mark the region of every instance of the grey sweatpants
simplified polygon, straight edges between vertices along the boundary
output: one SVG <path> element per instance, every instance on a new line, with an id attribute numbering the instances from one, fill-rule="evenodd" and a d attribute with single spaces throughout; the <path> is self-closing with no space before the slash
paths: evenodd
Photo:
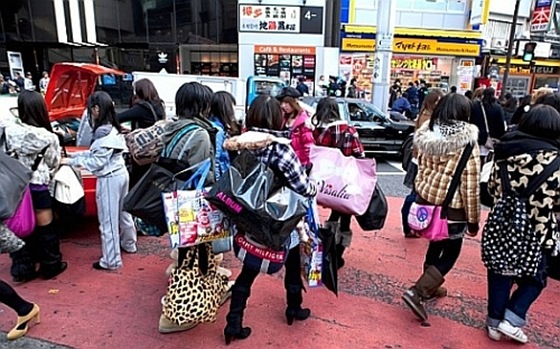
<path id="1" fill-rule="evenodd" d="M 128 192 L 129 184 L 129 174 L 125 170 L 106 177 L 97 178 L 96 199 L 101 236 L 102 252 L 102 257 L 99 264 L 104 268 L 109 269 L 116 269 L 122 267 L 121 248 L 127 252 L 132 253 L 136 252 L 137 235 L 131 215 L 122 210 L 124 199 Z"/>

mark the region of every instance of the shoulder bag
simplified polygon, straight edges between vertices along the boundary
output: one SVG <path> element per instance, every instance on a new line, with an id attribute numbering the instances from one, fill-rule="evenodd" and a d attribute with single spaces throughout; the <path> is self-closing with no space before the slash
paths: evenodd
<path id="1" fill-rule="evenodd" d="M 430 241 L 439 241 L 449 238 L 447 213 L 448 207 L 451 202 L 456 191 L 460 183 L 462 173 L 466 166 L 473 149 L 473 144 L 469 144 L 463 151 L 462 155 L 452 179 L 444 201 L 441 206 L 412 203 L 408 217 L 408 223 L 411 229 Z"/>

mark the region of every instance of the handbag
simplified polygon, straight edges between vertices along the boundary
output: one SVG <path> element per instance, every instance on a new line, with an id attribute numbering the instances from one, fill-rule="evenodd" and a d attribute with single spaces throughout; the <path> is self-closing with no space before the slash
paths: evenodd
<path id="1" fill-rule="evenodd" d="M 61 217 L 83 217 L 85 214 L 85 195 L 81 176 L 78 170 L 68 165 L 62 165 L 55 174 L 49 188 L 54 201 L 53 208 Z"/>
<path id="2" fill-rule="evenodd" d="M 360 159 L 348 156 L 344 156 L 340 149 L 320 146 L 316 146 L 312 145 L 310 149 L 310 161 L 313 165 L 310 176 L 317 184 L 318 191 L 317 198 L 318 204 L 343 213 L 360 216 L 366 212 L 376 185 L 377 179 L 375 168 L 376 164 L 374 159 Z"/>
<path id="3" fill-rule="evenodd" d="M 139 165 L 146 165 L 157 161 L 162 152 L 164 146 L 162 137 L 165 132 L 166 126 L 171 122 L 166 120 L 157 121 L 150 127 L 142 129 L 137 129 L 125 135 L 126 144 L 133 159 Z"/>
<path id="4" fill-rule="evenodd" d="M 186 248 L 186 255 L 180 266 L 173 271 L 169 278 L 167 291 L 163 301 L 163 315 L 176 324 L 214 322 L 216 318 L 221 299 L 227 288 L 228 278 L 218 273 L 218 267 L 209 243 Z"/>
<path id="5" fill-rule="evenodd" d="M 362 215 L 356 217 L 357 222 L 364 231 L 368 231 L 379 230 L 383 228 L 385 223 L 386 218 L 388 213 L 388 206 L 386 198 L 378 183 L 377 183 L 369 205 L 367 211 Z"/>
<path id="6" fill-rule="evenodd" d="M 4 220 L 12 217 L 18 208 L 31 179 L 33 171 L 30 170 L 18 160 L 13 158 L 3 151 L 0 150 L 0 183 L 4 183 L 0 187 L 0 220 Z M 1 129 L 0 144 L 3 143 L 7 151 L 7 146 L 3 129 Z M 9 183 L 9 185 L 4 184 Z"/>
<path id="7" fill-rule="evenodd" d="M 168 229 L 171 244 L 171 248 L 194 246 L 202 243 L 224 238 L 231 236 L 231 221 L 220 211 L 212 206 L 205 198 L 205 191 L 203 187 L 211 167 L 211 160 L 206 160 L 199 167 L 185 184 L 184 187 L 191 187 L 196 180 L 197 183 L 194 190 L 177 190 L 162 193 L 162 198 Z"/>
<path id="8" fill-rule="evenodd" d="M 460 183 L 461 177 L 473 149 L 473 144 L 468 144 L 463 151 L 459 162 L 453 176 L 444 201 L 441 206 L 437 205 L 421 204 L 415 202 L 411 205 L 408 217 L 408 224 L 411 229 L 430 241 L 440 241 L 449 238 L 447 212 L 447 210 Z"/>
<path id="9" fill-rule="evenodd" d="M 31 192 L 28 186 L 23 195 L 23 197 L 14 215 L 10 218 L 5 220 L 4 222 L 7 228 L 9 228 L 17 237 L 22 238 L 26 238 L 34 231 L 36 222 Z"/>
<path id="10" fill-rule="evenodd" d="M 0 222 L 0 254 L 5 253 L 12 253 L 20 250 L 25 244 L 23 240 L 18 237 L 4 224 Z"/>
<path id="11" fill-rule="evenodd" d="M 481 171 L 480 190 L 480 201 L 482 205 L 489 207 L 493 207 L 494 203 L 494 199 L 490 194 L 488 190 L 488 184 L 494 165 L 493 156 L 493 152 L 490 152 L 487 158 L 487 160 L 484 164 Z"/>
<path id="12" fill-rule="evenodd" d="M 303 197 L 284 185 L 282 177 L 277 176 L 267 164 L 262 162 L 249 151 L 243 151 L 234 161 L 228 170 L 212 188 L 207 194 L 206 199 L 230 218 L 241 229 L 251 234 L 251 237 L 263 245 L 278 251 L 282 250 L 291 233 L 307 212 L 307 198 Z"/>
<path id="13" fill-rule="evenodd" d="M 273 274 L 281 270 L 284 265 L 287 258 L 288 250 L 287 245 L 280 251 L 272 249 L 264 245 L 257 242 L 251 235 L 239 231 L 233 238 L 233 247 L 235 256 L 246 266 L 254 270 L 264 273 Z"/>

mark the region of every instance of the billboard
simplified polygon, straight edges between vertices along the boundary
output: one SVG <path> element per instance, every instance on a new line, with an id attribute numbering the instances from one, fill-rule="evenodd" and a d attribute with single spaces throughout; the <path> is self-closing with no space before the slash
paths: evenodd
<path id="1" fill-rule="evenodd" d="M 556 1 L 552 0 L 536 0 L 535 6 L 531 20 L 530 27 L 530 31 L 533 33 L 542 33 L 549 32 L 551 28 L 553 21 L 553 17 L 555 13 L 555 9 Z"/>

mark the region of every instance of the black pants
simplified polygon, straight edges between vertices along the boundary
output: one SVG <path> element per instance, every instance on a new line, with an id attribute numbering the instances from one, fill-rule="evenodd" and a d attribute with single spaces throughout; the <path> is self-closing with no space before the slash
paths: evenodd
<path id="1" fill-rule="evenodd" d="M 304 285 L 301 277 L 300 256 L 300 248 L 297 246 L 289 251 L 285 265 L 285 269 L 284 284 L 286 288 L 293 285 Z M 235 286 L 250 289 L 255 280 L 260 273 L 260 271 L 249 268 L 244 265 L 240 273 L 235 282 Z"/>
<path id="2" fill-rule="evenodd" d="M 5 281 L 0 280 L 0 303 L 2 303 L 13 309 L 19 316 L 23 316 L 29 314 L 33 307 L 33 304 L 26 301 L 19 296 L 11 286 L 4 282 Z"/>
<path id="3" fill-rule="evenodd" d="M 332 210 L 330 215 L 328 219 L 328 221 L 333 222 L 340 222 L 340 231 L 342 232 L 346 232 L 350 231 L 351 220 L 352 216 L 348 214 L 346 214 L 333 210 Z"/>
<path id="4" fill-rule="evenodd" d="M 428 249 L 426 253 L 425 262 L 425 266 L 435 266 L 441 274 L 444 277 L 454 266 L 459 256 L 463 241 L 462 237 L 457 239 L 450 239 L 434 242 L 430 242 Z"/>

